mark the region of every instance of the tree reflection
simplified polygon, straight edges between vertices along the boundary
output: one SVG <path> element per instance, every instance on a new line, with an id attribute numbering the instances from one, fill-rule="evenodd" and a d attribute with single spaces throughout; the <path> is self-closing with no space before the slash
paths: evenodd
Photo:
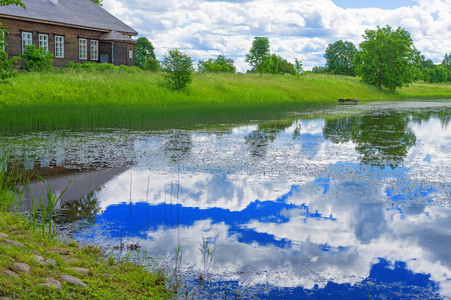
<path id="1" fill-rule="evenodd" d="M 367 115 L 359 117 L 327 121 L 323 132 L 324 137 L 335 143 L 339 143 L 353 141 L 356 145 L 356 150 L 362 155 L 361 162 L 366 164 L 382 166 L 390 165 L 392 168 L 402 164 L 409 150 L 416 142 L 416 136 L 408 125 L 412 115 L 405 113 L 398 113 L 391 111 L 386 112 L 373 115 Z"/>
<path id="2" fill-rule="evenodd" d="M 63 223 L 72 223 L 83 220 L 89 224 L 96 224 L 96 215 L 100 213 L 100 209 L 98 201 L 95 190 L 84 197 L 83 199 L 70 201 L 66 202 L 61 205 L 61 216 Z"/>
<path id="3" fill-rule="evenodd" d="M 292 125 L 291 121 L 289 124 L 279 124 L 259 125 L 257 129 L 248 134 L 244 139 L 247 146 L 248 144 L 249 151 L 252 157 L 257 157 L 261 158 L 266 155 L 268 146 L 273 143 L 276 138 L 278 133 L 284 130 Z"/>
<path id="4" fill-rule="evenodd" d="M 183 161 L 187 159 L 190 154 L 192 147 L 192 139 L 190 131 L 174 131 L 169 138 L 165 143 L 163 147 L 165 153 L 172 163 L 176 165 Z"/>

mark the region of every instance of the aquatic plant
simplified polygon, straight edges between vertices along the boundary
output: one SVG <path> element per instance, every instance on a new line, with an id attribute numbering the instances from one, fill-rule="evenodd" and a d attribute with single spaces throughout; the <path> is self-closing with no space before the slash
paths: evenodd
<path id="1" fill-rule="evenodd" d="M 163 75 L 158 73 L 103 71 L 77 69 L 75 70 L 55 70 L 39 73 L 25 72 L 11 80 L 12 85 L 3 86 L 4 93 L 0 96 L 0 131 L 4 133 L 15 133 L 48 130 L 72 130 L 106 128 L 123 128 L 141 130 L 148 130 L 187 127 L 202 124 L 234 123 L 254 119 L 268 119 L 288 111 L 302 111 L 309 107 L 326 103 L 335 103 L 338 98 L 358 98 L 362 101 L 367 100 L 381 100 L 415 98 L 451 98 L 451 85 L 414 83 L 411 87 L 402 89 L 394 93 L 385 90 L 379 91 L 374 87 L 359 82 L 358 78 L 340 76 L 305 74 L 298 79 L 294 76 L 268 75 L 260 80 L 257 74 L 195 73 L 191 85 L 182 91 L 173 91 L 164 80 Z"/>
<path id="2" fill-rule="evenodd" d="M 42 177 L 38 176 L 38 177 L 46 186 L 46 191 L 47 205 L 41 204 L 42 218 L 42 233 L 45 234 L 45 227 L 47 217 L 48 219 L 48 233 L 51 234 L 53 225 L 53 213 L 56 206 L 66 191 L 69 185 L 72 180 L 70 180 L 64 190 L 59 194 L 53 191 L 49 183 Z"/>
<path id="3" fill-rule="evenodd" d="M 170 286 L 174 293 L 178 293 L 177 292 L 181 285 L 181 279 L 182 281 L 181 272 L 181 268 L 183 253 L 181 243 L 179 239 L 177 248 L 175 252 L 175 265 L 172 276 L 170 280 Z"/>
<path id="4" fill-rule="evenodd" d="M 22 178 L 19 173 L 18 178 L 13 178 L 11 174 L 8 174 L 8 163 L 10 158 L 7 151 L 0 156 L 0 212 L 10 211 L 17 207 L 21 203 L 22 199 L 22 192 L 17 188 L 16 183 Z"/>
<path id="5" fill-rule="evenodd" d="M 31 220 L 32 228 L 33 232 L 36 232 L 36 223 L 37 213 L 42 204 L 42 200 L 40 196 L 39 201 L 35 201 L 33 194 L 33 193 L 30 189 L 31 205 L 31 210 L 30 212 L 31 216 Z"/>
<path id="6" fill-rule="evenodd" d="M 207 278 L 209 270 L 210 269 L 213 258 L 214 253 L 217 247 L 211 248 L 211 243 L 202 236 L 202 243 L 200 243 L 200 246 L 199 251 L 200 249 L 202 255 L 203 271 L 200 275 L 199 278 L 198 282 L 201 283 Z"/>

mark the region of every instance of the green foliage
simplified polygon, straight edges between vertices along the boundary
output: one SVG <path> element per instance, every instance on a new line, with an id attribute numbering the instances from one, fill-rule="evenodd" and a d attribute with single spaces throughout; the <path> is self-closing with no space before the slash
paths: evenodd
<path id="1" fill-rule="evenodd" d="M 322 74 L 327 73 L 327 69 L 324 67 L 320 66 L 316 66 L 314 67 L 313 67 L 311 72 L 315 74 Z"/>
<path id="2" fill-rule="evenodd" d="M 47 206 L 44 205 L 41 199 L 40 199 L 39 203 L 41 203 L 42 211 L 42 232 L 45 236 L 45 224 L 48 217 L 48 233 L 51 234 L 53 225 L 53 216 L 54 210 L 56 206 L 60 201 L 61 198 L 67 190 L 69 183 L 70 185 L 71 179 L 65 189 L 61 192 L 57 194 L 52 189 L 49 183 L 43 178 L 39 176 L 39 179 L 43 182 L 46 187 Z M 34 206 L 34 202 L 33 205 Z"/>
<path id="3" fill-rule="evenodd" d="M 78 63 L 69 62 L 66 66 L 67 69 L 72 70 L 84 70 L 93 72 L 100 71 L 118 71 L 133 73 L 139 72 L 142 70 L 135 66 L 128 66 L 122 65 L 118 66 L 110 63 L 98 63 L 94 62 Z"/>
<path id="4" fill-rule="evenodd" d="M 296 73 L 295 66 L 286 59 L 280 57 L 278 67 L 279 74 L 285 74 L 296 75 Z"/>
<path id="5" fill-rule="evenodd" d="M 145 62 L 143 66 L 143 70 L 151 71 L 152 72 L 156 72 L 160 70 L 160 62 L 154 58 L 153 57 L 149 57 Z"/>
<path id="6" fill-rule="evenodd" d="M 198 67 L 198 71 L 201 72 L 225 72 L 234 73 L 236 72 L 236 68 L 232 59 L 226 59 L 226 57 L 222 55 L 218 55 L 216 59 L 211 58 L 207 60 L 199 60 Z"/>
<path id="7" fill-rule="evenodd" d="M 447 69 L 447 70 L 451 70 L 451 54 L 448 54 L 446 53 L 443 60 L 441 64 L 441 66 Z"/>
<path id="8" fill-rule="evenodd" d="M 22 8 L 26 9 L 25 5 L 19 0 L 0 0 L 0 6 L 16 5 L 19 6 L 24 7 Z"/>
<path id="9" fill-rule="evenodd" d="M 258 73 L 260 73 L 260 77 L 262 77 L 262 73 L 265 72 L 268 59 L 270 55 L 270 43 L 268 37 L 254 37 L 251 49 L 250 49 L 248 54 L 246 54 L 245 61 L 255 68 Z"/>
<path id="10" fill-rule="evenodd" d="M 0 28 L 0 84 L 3 84 L 8 83 L 8 79 L 15 76 L 17 74 L 13 67 L 13 64 L 17 62 L 18 58 L 14 57 L 10 59 L 9 60 L 8 55 L 4 50 L 3 52 L 3 48 L 7 46 L 4 36 L 9 33 L 6 29 L 2 28 Z M 2 26 L 2 24 L 0 21 L 0 26 Z M 0 6 L 5 6 L 3 5 L 5 4 L 1 5 Z M 4 1 L 1 2 L 4 3 Z"/>
<path id="11" fill-rule="evenodd" d="M 23 251 L 16 246 L 0 247 L 0 270 L 9 269 L 14 261 L 20 261 L 29 264 L 32 270 L 29 274 L 22 274 L 20 280 L 7 276 L 0 276 L 0 298 L 25 299 L 53 299 L 57 300 L 84 299 L 172 299 L 174 295 L 165 287 L 165 276 L 153 264 L 145 266 L 118 261 L 114 261 L 114 269 L 109 266 L 107 257 L 99 247 L 87 246 L 81 246 L 74 242 L 63 244 L 59 238 L 46 239 L 39 233 L 34 232 L 30 223 L 23 214 L 16 214 L 0 212 L 0 232 L 7 234 L 12 239 L 25 245 Z M 61 274 L 69 274 L 78 277 L 90 287 L 86 289 L 75 286 L 69 287 L 65 282 L 62 290 L 40 286 L 48 278 L 60 278 Z M 46 258 L 55 260 L 57 264 L 50 266 L 38 263 L 33 256 L 38 254 Z M 69 253 L 68 257 L 75 260 L 71 262 L 65 262 L 62 257 L 50 249 L 60 249 Z M 90 271 L 89 275 L 79 274 L 69 268 L 81 265 Z M 137 256 L 143 253 L 135 252 Z M 106 273 L 112 276 L 105 277 Z"/>
<path id="12" fill-rule="evenodd" d="M 50 69 L 52 66 L 52 61 L 53 55 L 48 51 L 41 47 L 37 48 L 33 45 L 27 45 L 25 49 L 23 54 L 19 56 L 21 60 L 21 65 L 25 70 L 32 71 L 40 71 Z"/>
<path id="13" fill-rule="evenodd" d="M 302 61 L 297 59 L 296 57 L 295 59 L 295 64 L 294 66 L 297 77 L 299 78 L 300 74 L 304 73 L 303 72 L 303 65 Z"/>
<path id="14" fill-rule="evenodd" d="M 359 78 L 329 75 L 305 74 L 298 79 L 292 76 L 281 76 L 268 74 L 261 80 L 257 74 L 225 73 L 194 73 L 189 90 L 175 93 L 168 89 L 162 73 L 101 71 L 56 69 L 45 73 L 22 72 L 14 79 L 14 85 L 3 85 L 4 94 L 0 96 L 0 132 L 9 134 L 53 130 L 95 130 L 99 128 L 124 128 L 134 130 L 159 130 L 190 127 L 200 124 L 217 124 L 241 122 L 249 119 L 272 118 L 275 114 L 293 110 L 298 110 L 305 105 L 327 103 L 335 103 L 338 98 L 354 98 L 357 94 L 360 101 L 373 100 L 417 99 L 421 98 L 444 99 L 451 98 L 451 85 L 415 83 L 406 88 L 393 93 L 385 89 L 380 91 L 376 88 L 360 82 Z"/>
<path id="15" fill-rule="evenodd" d="M 156 58 L 154 51 L 155 49 L 152 43 L 145 37 L 139 37 L 135 46 L 135 66 L 142 68 L 149 58 L 157 59 Z"/>
<path id="16" fill-rule="evenodd" d="M 192 80 L 192 74 L 194 70 L 192 65 L 193 61 L 189 55 L 185 52 L 177 49 L 171 49 L 168 54 L 163 57 L 163 61 L 162 66 L 165 73 L 165 78 L 171 86 L 172 88 L 176 90 L 185 88 Z"/>
<path id="17" fill-rule="evenodd" d="M 288 74 L 295 75 L 296 73 L 294 65 L 285 59 L 278 55 L 274 54 L 273 54 L 268 57 L 268 58 L 265 65 L 266 69 L 265 71 L 266 73 L 277 74 Z"/>
<path id="18" fill-rule="evenodd" d="M 17 195 L 11 191 L 15 189 L 14 184 L 11 179 L 8 175 L 7 170 L 8 165 L 9 157 L 7 153 L 3 153 L 0 157 L 0 212 L 5 212 L 10 211 L 14 209 L 18 203 L 17 199 Z"/>
<path id="19" fill-rule="evenodd" d="M 324 55 L 326 59 L 326 66 L 327 72 L 334 74 L 341 75 L 355 76 L 355 72 L 353 63 L 354 57 L 357 51 L 355 45 L 351 42 L 339 40 L 332 44 L 329 44 Z"/>
<path id="20" fill-rule="evenodd" d="M 93 2 L 100 6 L 103 6 L 103 0 L 92 0 L 92 2 Z"/>
<path id="21" fill-rule="evenodd" d="M 362 80 L 366 83 L 377 86 L 380 90 L 383 86 L 393 91 L 410 83 L 413 81 L 412 74 L 416 63 L 419 58 L 415 55 L 419 52 L 413 47 L 413 42 L 410 35 L 407 31 L 400 27 L 394 30 L 389 26 L 382 28 L 378 27 L 377 30 L 366 30 L 363 38 L 366 40 L 360 44 L 360 50 L 356 55 L 354 61 L 356 68 L 356 73 L 361 76 Z"/>
<path id="22" fill-rule="evenodd" d="M 5 52 L 0 50 L 0 84 L 4 84 L 8 83 L 8 79 L 16 76 L 17 74 L 16 70 L 13 68 L 13 64 L 17 62 L 18 58 L 14 57 L 10 59 L 8 59 L 8 54 Z"/>

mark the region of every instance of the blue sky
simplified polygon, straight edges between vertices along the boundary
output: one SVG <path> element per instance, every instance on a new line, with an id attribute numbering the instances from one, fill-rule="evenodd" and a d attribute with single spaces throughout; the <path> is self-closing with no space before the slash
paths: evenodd
<path id="1" fill-rule="evenodd" d="M 399 8 L 405 6 L 413 6 L 419 4 L 414 0 L 359 0 L 332 0 L 336 5 L 343 8 L 364 8 L 375 7 L 385 9 L 394 9 Z"/>
<path id="2" fill-rule="evenodd" d="M 362 41 L 362 35 L 365 30 L 387 25 L 403 28 L 410 32 L 417 49 L 436 63 L 441 62 L 445 54 L 451 52 L 451 0 L 290 0 L 223 0 L 104 0 L 104 8 L 137 30 L 140 36 L 144 36 L 150 39 L 156 48 L 157 58 L 161 58 L 169 49 L 178 48 L 186 50 L 194 60 L 205 59 L 222 55 L 234 59 L 239 71 L 245 71 L 251 67 L 244 60 L 255 36 L 264 36 L 270 39 L 271 51 L 293 62 L 295 58 L 302 60 L 306 69 L 310 69 L 314 66 L 322 66 L 325 62 L 323 55 L 327 46 L 338 40 L 350 41 L 357 45 Z"/>

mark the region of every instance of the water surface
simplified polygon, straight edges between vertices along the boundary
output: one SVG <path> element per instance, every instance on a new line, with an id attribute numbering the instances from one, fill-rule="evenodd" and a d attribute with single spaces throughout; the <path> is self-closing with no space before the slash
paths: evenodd
<path id="1" fill-rule="evenodd" d="M 82 241 L 109 246 L 116 255 L 125 255 L 119 246 L 123 242 L 141 245 L 140 254 L 133 254 L 135 260 L 146 251 L 159 264 L 170 271 L 174 270 L 177 246 L 181 245 L 183 283 L 179 290 L 181 294 L 196 298 L 224 298 L 226 288 L 230 297 L 257 297 L 261 299 L 365 299 L 369 293 L 373 299 L 442 299 L 451 297 L 451 127 L 451 101 L 376 103 L 356 106 L 339 106 L 307 113 L 299 112 L 271 122 L 258 120 L 242 124 L 229 124 L 195 130 L 176 130 L 140 132 L 116 130 L 92 132 L 47 132 L 1 138 L 1 147 L 9 151 L 15 162 L 21 162 L 29 169 L 57 170 L 58 176 L 48 178 L 60 190 L 72 179 L 62 204 L 60 231 Z M 200 249 L 204 239 L 215 251 L 209 264 Z M 206 280 L 198 286 L 200 273 Z"/>

